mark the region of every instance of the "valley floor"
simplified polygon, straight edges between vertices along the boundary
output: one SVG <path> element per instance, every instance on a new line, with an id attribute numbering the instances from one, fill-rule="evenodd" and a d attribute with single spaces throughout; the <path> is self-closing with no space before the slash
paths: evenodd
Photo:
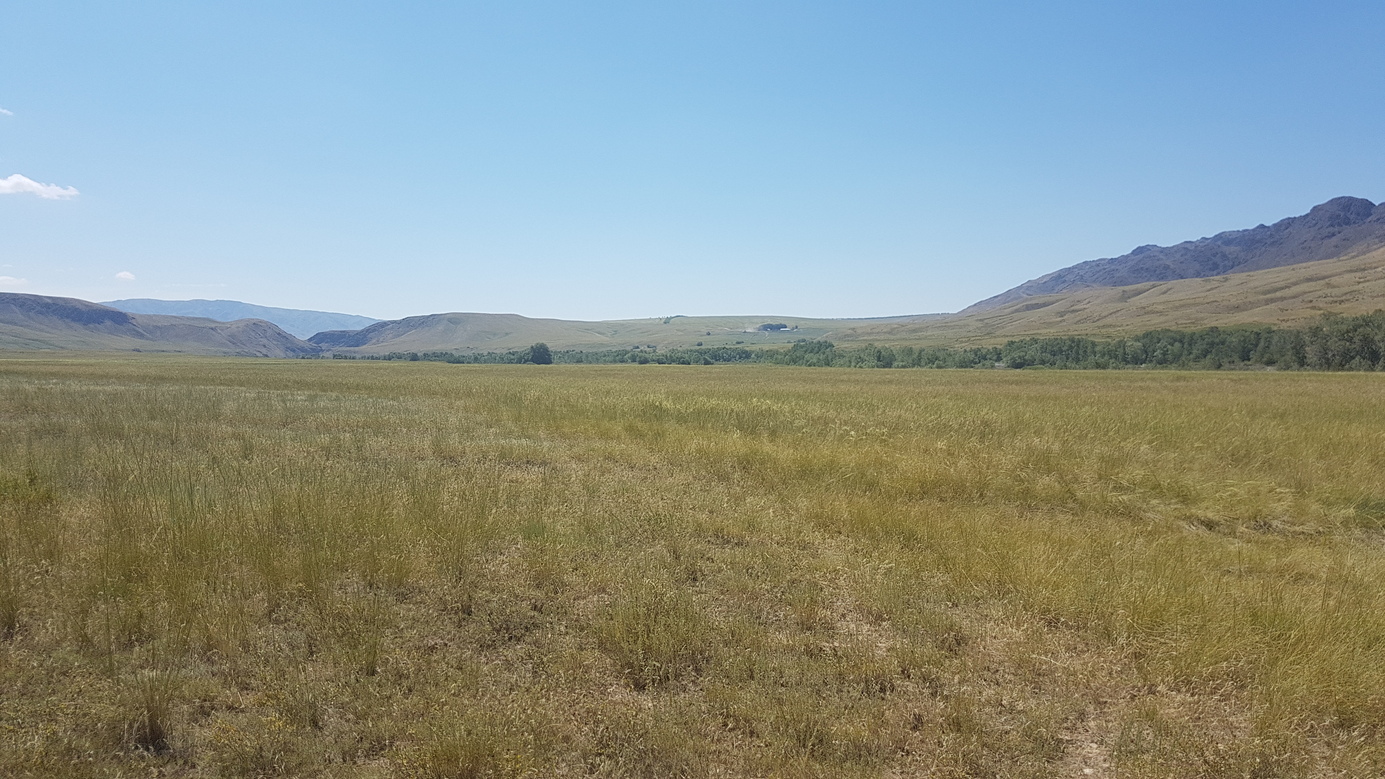
<path id="1" fill-rule="evenodd" d="M 0 776 L 527 776 L 1364 777 L 1385 775 L 1385 381 L 1376 374 L 815 370 L 774 366 L 458 366 L 436 363 L 43 356 L 0 358 Z"/>

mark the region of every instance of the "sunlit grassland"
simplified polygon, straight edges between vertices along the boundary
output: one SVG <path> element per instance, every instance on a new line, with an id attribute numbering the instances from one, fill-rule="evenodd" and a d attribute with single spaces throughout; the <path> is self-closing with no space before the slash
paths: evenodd
<path id="1" fill-rule="evenodd" d="M 0 360 L 0 775 L 637 776 L 1374 776 L 1385 772 L 1385 385 L 1377 375 L 821 370 L 770 367 L 506 366 L 166 358 L 30 359 Z"/>

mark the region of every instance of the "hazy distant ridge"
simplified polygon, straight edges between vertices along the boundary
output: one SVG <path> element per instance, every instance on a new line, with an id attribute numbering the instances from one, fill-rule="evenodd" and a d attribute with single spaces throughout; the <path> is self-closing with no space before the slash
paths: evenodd
<path id="1" fill-rule="evenodd" d="M 105 302 L 101 304 L 130 313 L 201 317 L 226 322 L 242 319 L 261 319 L 272 323 L 300 339 L 306 339 L 319 332 L 333 330 L 355 330 L 369 326 L 381 320 L 358 315 L 330 312 L 269 307 L 228 300 L 189 300 L 126 299 Z"/>
<path id="2" fill-rule="evenodd" d="M 318 354 L 318 348 L 291 335 L 272 323 L 258 319 L 243 319 L 227 323 L 204 318 L 130 313 L 83 300 L 16 293 L 0 293 L 0 348 L 20 349 L 109 350 L 273 357 L 295 357 Z"/>
<path id="3" fill-rule="evenodd" d="M 1352 256 L 1385 247 L 1385 206 L 1362 198 L 1338 197 L 1315 207 L 1303 216 L 1285 218 L 1271 225 L 1220 233 L 1211 237 L 1165 247 L 1146 245 L 1120 257 L 1087 261 L 1044 275 L 966 308 L 962 313 L 986 310 L 1029 297 L 1097 287 L 1118 287 L 1153 282 L 1219 276 Z"/>

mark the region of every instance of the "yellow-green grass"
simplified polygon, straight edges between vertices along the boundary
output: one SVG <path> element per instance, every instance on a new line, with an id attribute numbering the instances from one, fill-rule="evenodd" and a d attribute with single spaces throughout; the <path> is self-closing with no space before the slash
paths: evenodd
<path id="1" fill-rule="evenodd" d="M 918 321 L 867 324 L 832 335 L 832 341 L 938 345 L 991 345 L 1018 338 L 1077 335 L 1092 336 L 1128 336 L 1160 328 L 1185 329 L 1251 324 L 1301 326 L 1326 313 L 1358 315 L 1385 308 L 1385 249 L 1351 257 L 1213 277 L 1075 290 L 1060 294 L 1030 297 L 990 309 Z"/>
<path id="2" fill-rule="evenodd" d="M 0 776 L 1030 776 L 1373 776 L 1385 773 L 1385 385 L 1375 375 L 878 371 L 666 366 L 457 366 L 422 363 L 32 357 L 0 360 Z"/>

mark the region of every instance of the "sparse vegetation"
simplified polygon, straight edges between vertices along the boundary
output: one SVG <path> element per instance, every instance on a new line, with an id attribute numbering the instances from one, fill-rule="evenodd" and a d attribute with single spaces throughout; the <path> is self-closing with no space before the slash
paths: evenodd
<path id="1" fill-rule="evenodd" d="M 1371 776 L 1385 774 L 1385 414 L 1385 388 L 1374 374 L 1157 372 L 823 371 L 769 365 L 633 370 L 618 366 L 451 366 L 432 363 L 22 357 L 0 364 L 0 776 L 18 776 L 880 776 Z"/>

